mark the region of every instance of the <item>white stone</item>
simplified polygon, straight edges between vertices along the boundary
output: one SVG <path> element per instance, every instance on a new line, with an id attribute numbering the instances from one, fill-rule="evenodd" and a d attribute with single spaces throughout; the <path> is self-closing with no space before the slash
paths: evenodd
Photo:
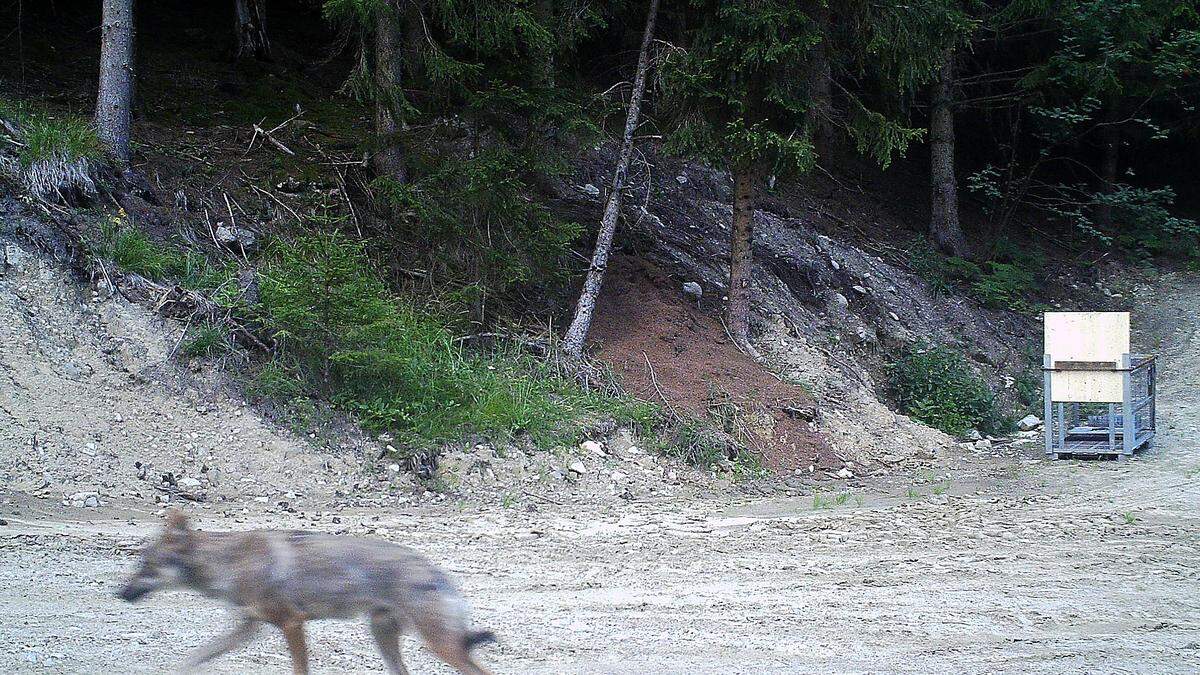
<path id="1" fill-rule="evenodd" d="M 1042 425 L 1042 420 L 1035 415 L 1030 414 L 1021 419 L 1018 423 L 1018 429 L 1021 431 L 1031 431 L 1036 429 Z"/>
<path id="2" fill-rule="evenodd" d="M 584 464 L 580 461 L 576 460 L 576 461 L 570 463 L 568 467 L 570 471 L 576 474 L 581 475 L 586 474 L 586 468 Z"/>
<path id="3" fill-rule="evenodd" d="M 607 454 L 601 444 L 592 440 L 587 440 L 580 444 L 580 449 L 588 453 L 603 457 Z"/>

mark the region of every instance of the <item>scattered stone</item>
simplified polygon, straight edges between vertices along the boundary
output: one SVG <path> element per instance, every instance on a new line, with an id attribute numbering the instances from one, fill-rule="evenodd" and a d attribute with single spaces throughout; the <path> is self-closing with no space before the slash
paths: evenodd
<path id="1" fill-rule="evenodd" d="M 84 501 L 84 506 L 90 508 L 96 508 L 100 506 L 100 501 L 98 496 L 94 494 L 87 496 Z"/>
<path id="2" fill-rule="evenodd" d="M 889 317 L 894 321 L 900 322 L 900 317 L 894 312 L 889 312 Z"/>
<path id="3" fill-rule="evenodd" d="M 684 294 L 688 297 L 698 302 L 703 298 L 703 288 L 698 282 L 690 281 L 683 284 L 682 289 Z"/>
<path id="4" fill-rule="evenodd" d="M 1042 423 L 1041 419 L 1034 415 L 1031 414 L 1026 416 L 1019 421 L 1017 426 L 1020 431 L 1032 431 L 1040 427 Z"/>
<path id="5" fill-rule="evenodd" d="M 222 224 L 216 228 L 215 235 L 218 242 L 224 245 L 229 246 L 237 245 L 246 250 L 253 249 L 257 243 L 257 236 L 251 231 L 244 228 Z"/>
<path id="6" fill-rule="evenodd" d="M 978 441 L 983 439 L 982 434 L 978 430 L 972 429 L 965 434 L 966 439 L 972 442 Z"/>
<path id="7" fill-rule="evenodd" d="M 684 185 L 688 183 L 688 178 L 682 174 L 675 177 L 676 182 L 680 185 Z"/>
<path id="8" fill-rule="evenodd" d="M 849 309 L 849 300 L 842 293 L 834 291 L 828 296 L 827 300 L 830 308 L 841 313 Z"/>
<path id="9" fill-rule="evenodd" d="M 201 481 L 196 478 L 188 476 L 178 479 L 177 484 L 180 487 L 186 489 L 199 489 L 202 485 Z"/>
<path id="10" fill-rule="evenodd" d="M 992 449 L 992 442 L 987 439 L 982 439 L 975 442 L 973 447 L 979 451 L 987 451 Z"/>
<path id="11" fill-rule="evenodd" d="M 853 478 L 854 476 L 853 472 L 844 466 L 843 468 L 838 471 L 836 475 L 840 478 L 847 479 Z"/>
<path id="12" fill-rule="evenodd" d="M 569 464 L 569 470 L 573 473 L 578 475 L 582 475 L 586 473 L 586 468 L 584 464 L 580 461 L 577 460 Z"/>
<path id="13" fill-rule="evenodd" d="M 600 189 L 596 186 L 588 182 L 587 184 L 580 186 L 579 189 L 586 194 L 593 196 L 600 196 Z"/>
<path id="14" fill-rule="evenodd" d="M 592 440 L 587 440 L 580 444 L 580 449 L 591 454 L 601 457 L 605 457 L 607 454 L 601 444 Z"/>
<path id="15" fill-rule="evenodd" d="M 869 291 L 866 287 L 859 285 L 853 285 L 851 289 L 860 294 L 865 295 L 869 293 Z"/>

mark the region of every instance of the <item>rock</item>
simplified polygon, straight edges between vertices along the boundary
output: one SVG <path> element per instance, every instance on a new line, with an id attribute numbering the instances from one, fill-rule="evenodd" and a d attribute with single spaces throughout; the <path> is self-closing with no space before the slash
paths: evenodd
<path id="1" fill-rule="evenodd" d="M 580 186 L 579 189 L 586 194 L 593 196 L 600 196 L 600 189 L 596 186 L 588 182 L 587 184 Z"/>
<path id="2" fill-rule="evenodd" d="M 577 460 L 569 464 L 568 469 L 573 473 L 578 475 L 582 475 L 586 473 L 586 468 L 584 464 L 580 461 Z"/>
<path id="3" fill-rule="evenodd" d="M 992 442 L 987 439 L 982 439 L 975 442 L 973 446 L 975 450 L 980 451 L 987 451 L 992 449 Z"/>
<path id="4" fill-rule="evenodd" d="M 838 471 L 836 475 L 840 478 L 847 479 L 853 478 L 854 474 L 848 468 L 844 467 Z"/>
<path id="5" fill-rule="evenodd" d="M 11 244 L 6 244 L 0 252 L 0 275 L 6 273 L 8 268 L 20 268 L 26 256 L 22 249 L 15 245 Z"/>
<path id="6" fill-rule="evenodd" d="M 676 182 L 680 185 L 684 185 L 688 183 L 688 178 L 682 174 L 675 177 Z"/>
<path id="7" fill-rule="evenodd" d="M 698 282 L 690 281 L 683 284 L 682 289 L 684 295 L 698 302 L 703 298 L 703 288 Z"/>
<path id="8" fill-rule="evenodd" d="M 1031 414 L 1026 416 L 1019 421 L 1017 426 L 1020 431 L 1032 431 L 1040 427 L 1042 423 L 1041 419 L 1034 415 Z"/>
<path id="9" fill-rule="evenodd" d="M 983 439 L 982 434 L 978 430 L 972 429 L 966 433 L 965 438 L 972 442 L 978 441 Z"/>
<path id="10" fill-rule="evenodd" d="M 232 246 L 237 245 L 246 250 L 253 249 L 257 243 L 257 236 L 251 231 L 244 228 L 222 224 L 215 230 L 215 236 L 218 242 L 227 246 Z"/>
<path id="11" fill-rule="evenodd" d="M 100 501 L 97 495 L 88 495 L 84 501 L 84 506 L 90 508 L 96 508 L 100 506 Z"/>
<path id="12" fill-rule="evenodd" d="M 608 455 L 601 444 L 591 439 L 580 444 L 580 449 L 588 453 L 601 457 Z"/>
<path id="13" fill-rule="evenodd" d="M 827 297 L 827 303 L 832 311 L 841 312 L 848 310 L 849 305 L 849 301 L 844 295 L 839 292 L 833 291 Z"/>
<path id="14" fill-rule="evenodd" d="M 610 475 L 611 479 L 617 482 L 625 480 L 628 476 L 624 472 L 618 471 L 613 471 Z"/>
<path id="15" fill-rule="evenodd" d="M 900 317 L 894 312 L 889 312 L 889 317 L 894 321 L 900 322 Z"/>
<path id="16" fill-rule="evenodd" d="M 855 285 L 851 288 L 857 293 L 862 295 L 866 295 L 870 292 L 866 287 L 859 285 Z"/>
<path id="17" fill-rule="evenodd" d="M 191 476 L 178 479 L 177 484 L 179 487 L 187 489 L 197 489 L 201 487 L 201 481 Z"/>

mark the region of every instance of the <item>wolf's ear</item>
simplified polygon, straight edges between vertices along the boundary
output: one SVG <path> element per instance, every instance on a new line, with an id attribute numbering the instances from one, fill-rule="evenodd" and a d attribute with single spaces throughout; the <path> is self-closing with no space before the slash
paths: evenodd
<path id="1" fill-rule="evenodd" d="M 168 530 L 184 532 L 189 531 L 189 523 L 185 514 L 179 509 L 171 508 L 167 514 L 166 519 L 166 527 Z"/>

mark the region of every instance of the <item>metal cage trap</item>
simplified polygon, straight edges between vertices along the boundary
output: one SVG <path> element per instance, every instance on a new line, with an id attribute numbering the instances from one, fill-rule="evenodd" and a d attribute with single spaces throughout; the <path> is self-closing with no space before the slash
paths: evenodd
<path id="1" fill-rule="evenodd" d="M 1129 313 L 1073 312 L 1047 312 L 1045 316 L 1044 390 L 1045 452 L 1051 458 L 1082 456 L 1110 456 L 1120 459 L 1127 458 L 1154 439 L 1156 424 L 1155 397 L 1156 362 L 1154 356 L 1129 353 Z"/>

